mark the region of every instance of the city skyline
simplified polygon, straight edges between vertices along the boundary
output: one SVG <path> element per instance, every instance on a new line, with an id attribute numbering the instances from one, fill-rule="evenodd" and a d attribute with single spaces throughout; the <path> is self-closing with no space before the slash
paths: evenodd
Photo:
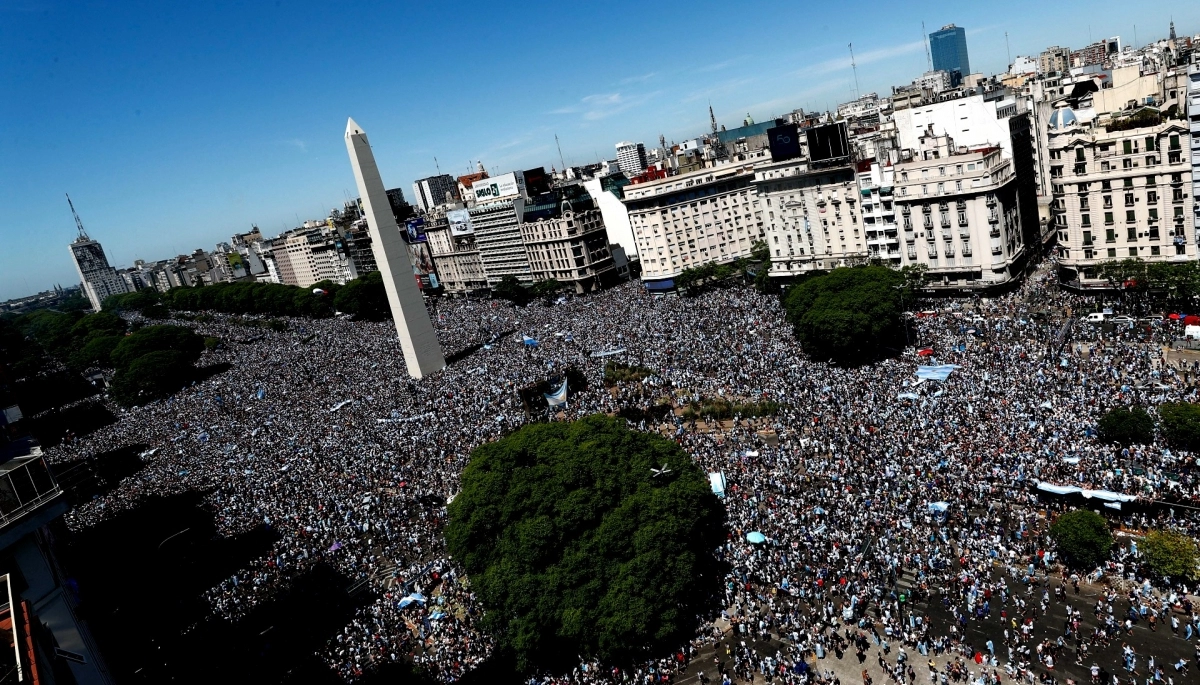
<path id="1" fill-rule="evenodd" d="M 1114 34 L 1133 45 L 1133 9 L 1114 2 L 1101 8 L 1089 3 L 1092 25 L 1051 21 L 1053 12 L 1071 15 L 1071 7 L 1039 8 L 1038 22 L 1008 21 L 981 9 L 937 8 L 897 21 L 895 5 L 881 6 L 847 21 L 828 10 L 802 29 L 819 43 L 798 46 L 795 33 L 764 25 L 758 18 L 787 8 L 766 4 L 734 12 L 709 50 L 695 51 L 695 35 L 722 6 L 701 11 L 674 5 L 649 9 L 632 28 L 615 12 L 569 22 L 547 14 L 544 28 L 559 25 L 565 32 L 530 30 L 530 17 L 440 15 L 426 7 L 340 13 L 280 4 L 276 13 L 232 15 L 220 7 L 203 16 L 130 16 L 31 5 L 3 7 L 7 78 L 23 105 L 5 115 L 11 125 L 1 144 L 0 202 L 8 214 L 0 257 L 0 300 L 74 283 L 74 267 L 63 248 L 77 232 L 61 192 L 71 192 L 89 232 L 117 266 L 180 255 L 248 230 L 253 222 L 271 236 L 357 196 L 336 139 L 348 111 L 362 112 L 388 187 L 410 188 L 413 181 L 440 172 L 459 175 L 481 160 L 490 172 L 559 164 L 553 136 L 559 134 L 568 165 L 615 158 L 614 144 L 623 139 L 655 146 L 659 132 L 674 141 L 705 132 L 710 100 L 720 123 L 736 127 L 747 113 L 759 121 L 798 108 L 825 111 L 856 95 L 846 43 L 855 42 L 860 92 L 886 92 L 926 70 L 921 20 L 929 33 L 950 22 L 966 28 L 974 70 L 989 74 L 1005 70 L 1008 54 L 1033 56 L 1052 44 L 1076 46 Z M 1137 45 L 1165 37 L 1172 14 L 1181 35 L 1200 31 L 1200 10 L 1181 6 L 1157 16 L 1138 16 Z M 370 63 L 374 74 L 386 74 L 395 88 L 358 91 L 347 64 L 360 59 Z M 390 27 L 412 40 L 397 56 Z M 289 36 L 320 35 L 325 39 L 292 45 Z M 207 25 L 220 26 L 217 41 L 205 41 Z M 255 29 L 276 20 L 260 44 Z M 378 17 L 363 29 L 349 17 Z M 437 29 L 437 40 L 420 36 L 422 27 Z M 538 55 L 549 65 L 532 71 Z M 401 89 L 419 71 L 410 91 Z"/>

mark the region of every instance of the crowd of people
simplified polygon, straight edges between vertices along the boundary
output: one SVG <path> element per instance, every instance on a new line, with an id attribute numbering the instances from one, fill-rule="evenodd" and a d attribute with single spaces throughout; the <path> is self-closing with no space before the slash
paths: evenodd
<path id="1" fill-rule="evenodd" d="M 674 655 L 640 665 L 583 663 L 570 674 L 544 674 L 539 683 L 665 682 L 686 672 L 701 682 L 769 681 L 839 685 L 850 673 L 870 684 L 872 673 L 897 682 L 1060 682 L 1075 667 L 1099 684 L 1175 680 L 1195 666 L 1200 611 L 1186 582 L 1143 583 L 1136 550 L 1122 542 L 1111 560 L 1081 577 L 1063 571 L 1045 534 L 1050 520 L 1071 502 L 1037 489 L 1038 483 L 1084 487 L 1137 497 L 1122 509 L 1104 508 L 1115 527 L 1133 531 L 1163 526 L 1200 534 L 1200 485 L 1194 456 L 1156 443 L 1115 450 L 1094 435 L 1099 416 L 1112 407 L 1197 399 L 1196 368 L 1163 352 L 1175 333 L 1172 322 L 1106 327 L 1063 323 L 1089 311 L 1088 300 L 1057 290 L 1050 275 L 1039 275 L 1008 296 L 928 303 L 930 313 L 914 319 L 917 341 L 898 357 L 851 369 L 805 359 L 776 298 L 742 287 L 713 289 L 692 298 L 654 297 L 632 283 L 562 303 L 518 307 L 499 301 L 441 301 L 429 311 L 447 356 L 469 352 L 436 375 L 410 380 L 391 322 L 292 319 L 286 332 L 252 330 L 220 315 L 196 328 L 224 342 L 200 362 L 231 367 L 165 400 L 117 412 L 118 422 L 49 451 L 51 461 L 70 461 L 134 444 L 146 445 L 143 469 L 110 492 L 67 513 L 71 528 L 87 527 L 151 496 L 202 489 L 221 533 L 233 535 L 266 525 L 280 534 L 272 551 L 207 592 L 214 614 L 236 620 L 276 595 L 314 564 L 325 562 L 377 595 L 329 643 L 321 656 L 349 681 L 389 661 L 410 660 L 449 683 L 488 659 L 495 643 L 479 626 L 482 611 L 441 538 L 447 505 L 471 450 L 532 420 L 566 420 L 594 413 L 659 408 L 658 419 L 632 421 L 635 428 L 669 434 L 707 472 L 725 474 L 729 538 L 717 553 L 729 564 L 723 607 L 712 617 L 698 617 L 697 638 Z M 561 373 L 574 366 L 588 381 L 554 412 L 524 405 L 517 391 Z M 715 422 L 683 417 L 675 408 L 720 398 L 733 402 L 775 402 L 777 414 Z M 650 369 L 649 377 L 606 388 L 603 373 L 608 361 Z M 918 379 L 918 365 L 955 365 L 945 381 Z"/>

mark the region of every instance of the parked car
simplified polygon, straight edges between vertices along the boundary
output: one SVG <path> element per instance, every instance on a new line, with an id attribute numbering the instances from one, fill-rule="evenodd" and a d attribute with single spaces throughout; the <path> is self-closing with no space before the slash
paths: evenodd
<path id="1" fill-rule="evenodd" d="M 1135 318 L 1131 316 L 1125 315 L 1118 315 L 1113 317 L 1112 317 L 1111 321 L 1116 324 L 1131 324 L 1136 322 Z"/>
<path id="2" fill-rule="evenodd" d="M 1105 315 L 1100 312 L 1094 312 L 1087 315 L 1080 320 L 1082 321 L 1092 323 L 1102 323 L 1105 319 Z"/>

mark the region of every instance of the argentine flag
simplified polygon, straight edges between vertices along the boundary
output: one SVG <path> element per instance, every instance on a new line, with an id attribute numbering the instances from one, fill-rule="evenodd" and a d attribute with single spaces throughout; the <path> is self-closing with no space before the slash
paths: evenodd
<path id="1" fill-rule="evenodd" d="M 531 347 L 538 347 L 538 341 L 526 335 L 522 335 L 524 345 Z"/>
<path id="2" fill-rule="evenodd" d="M 565 377 L 562 384 L 558 390 L 552 393 L 544 393 L 543 395 L 547 401 L 549 406 L 556 406 L 565 404 L 567 401 L 567 391 L 568 383 Z"/>

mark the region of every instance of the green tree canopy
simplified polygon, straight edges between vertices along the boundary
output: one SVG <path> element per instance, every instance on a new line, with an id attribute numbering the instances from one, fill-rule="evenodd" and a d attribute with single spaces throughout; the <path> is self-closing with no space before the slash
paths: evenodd
<path id="1" fill-rule="evenodd" d="M 1149 532 L 1141 546 L 1141 551 L 1145 556 L 1147 564 L 1152 571 L 1160 576 L 1175 579 L 1196 580 L 1200 575 L 1197 568 L 1198 556 L 1196 541 L 1188 535 L 1172 530 L 1155 530 Z"/>
<path id="2" fill-rule="evenodd" d="M 531 294 L 529 290 L 522 285 L 517 277 L 513 275 L 505 275 L 492 291 L 493 296 L 499 298 L 504 299 L 519 305 L 527 303 L 531 298 Z"/>
<path id="3" fill-rule="evenodd" d="M 575 422 L 527 425 L 504 439 L 477 447 L 462 477 L 462 489 L 449 507 L 446 537 L 450 552 L 464 566 L 486 610 L 484 619 L 503 647 L 514 654 L 520 669 L 562 669 L 582 655 L 618 664 L 676 648 L 693 636 L 699 616 L 715 609 L 722 571 L 713 553 L 725 539 L 724 510 L 710 489 L 704 474 L 675 443 L 660 436 L 628 430 L 622 420 L 596 415 Z M 666 465 L 670 472 L 656 477 L 651 470 Z"/>
<path id="4" fill-rule="evenodd" d="M 887 267 L 863 266 L 851 268 L 838 268 L 825 274 L 808 278 L 788 289 L 783 298 L 784 308 L 806 353 L 813 359 L 821 361 L 830 359 L 843 364 L 860 364 L 876 360 L 902 348 L 905 342 L 902 315 L 901 289 L 905 286 L 905 276 Z"/>
<path id="5" fill-rule="evenodd" d="M 1192 451 L 1200 449 L 1200 405 L 1180 402 L 1181 403 L 1164 403 L 1157 408 L 1160 419 L 1160 428 L 1166 440 L 1175 447 Z"/>
<path id="6" fill-rule="evenodd" d="M 1155 424 L 1154 419 L 1141 407 L 1115 408 L 1109 411 L 1098 421 L 1097 428 L 1100 439 L 1107 443 L 1115 443 L 1125 446 L 1136 444 L 1148 444 L 1153 441 Z"/>
<path id="7" fill-rule="evenodd" d="M 381 272 L 375 271 L 351 281 L 338 290 L 333 300 L 334 307 L 339 311 L 351 314 L 358 318 L 377 321 L 386 319 L 390 314 L 390 308 Z"/>
<path id="8" fill-rule="evenodd" d="M 180 326 L 166 325 L 157 325 L 139 329 L 132 334 L 121 339 L 111 354 L 112 365 L 119 370 L 129 368 L 135 360 L 151 352 L 162 351 L 176 351 L 182 353 L 188 360 L 189 364 L 199 358 L 204 348 L 203 338 L 195 333 L 192 329 Z"/>
<path id="9" fill-rule="evenodd" d="M 1079 569 L 1090 569 L 1107 559 L 1113 545 L 1113 538 L 1106 520 L 1094 512 L 1084 509 L 1079 509 L 1061 515 L 1050 527 L 1050 534 L 1057 544 L 1060 555 L 1068 566 Z"/>
<path id="10" fill-rule="evenodd" d="M 192 380 L 195 370 L 192 364 L 192 357 L 186 352 L 175 350 L 157 350 L 141 355 L 115 374 L 110 385 L 110 391 L 115 399 L 122 404 L 131 405 L 166 396 L 174 392 Z"/>

